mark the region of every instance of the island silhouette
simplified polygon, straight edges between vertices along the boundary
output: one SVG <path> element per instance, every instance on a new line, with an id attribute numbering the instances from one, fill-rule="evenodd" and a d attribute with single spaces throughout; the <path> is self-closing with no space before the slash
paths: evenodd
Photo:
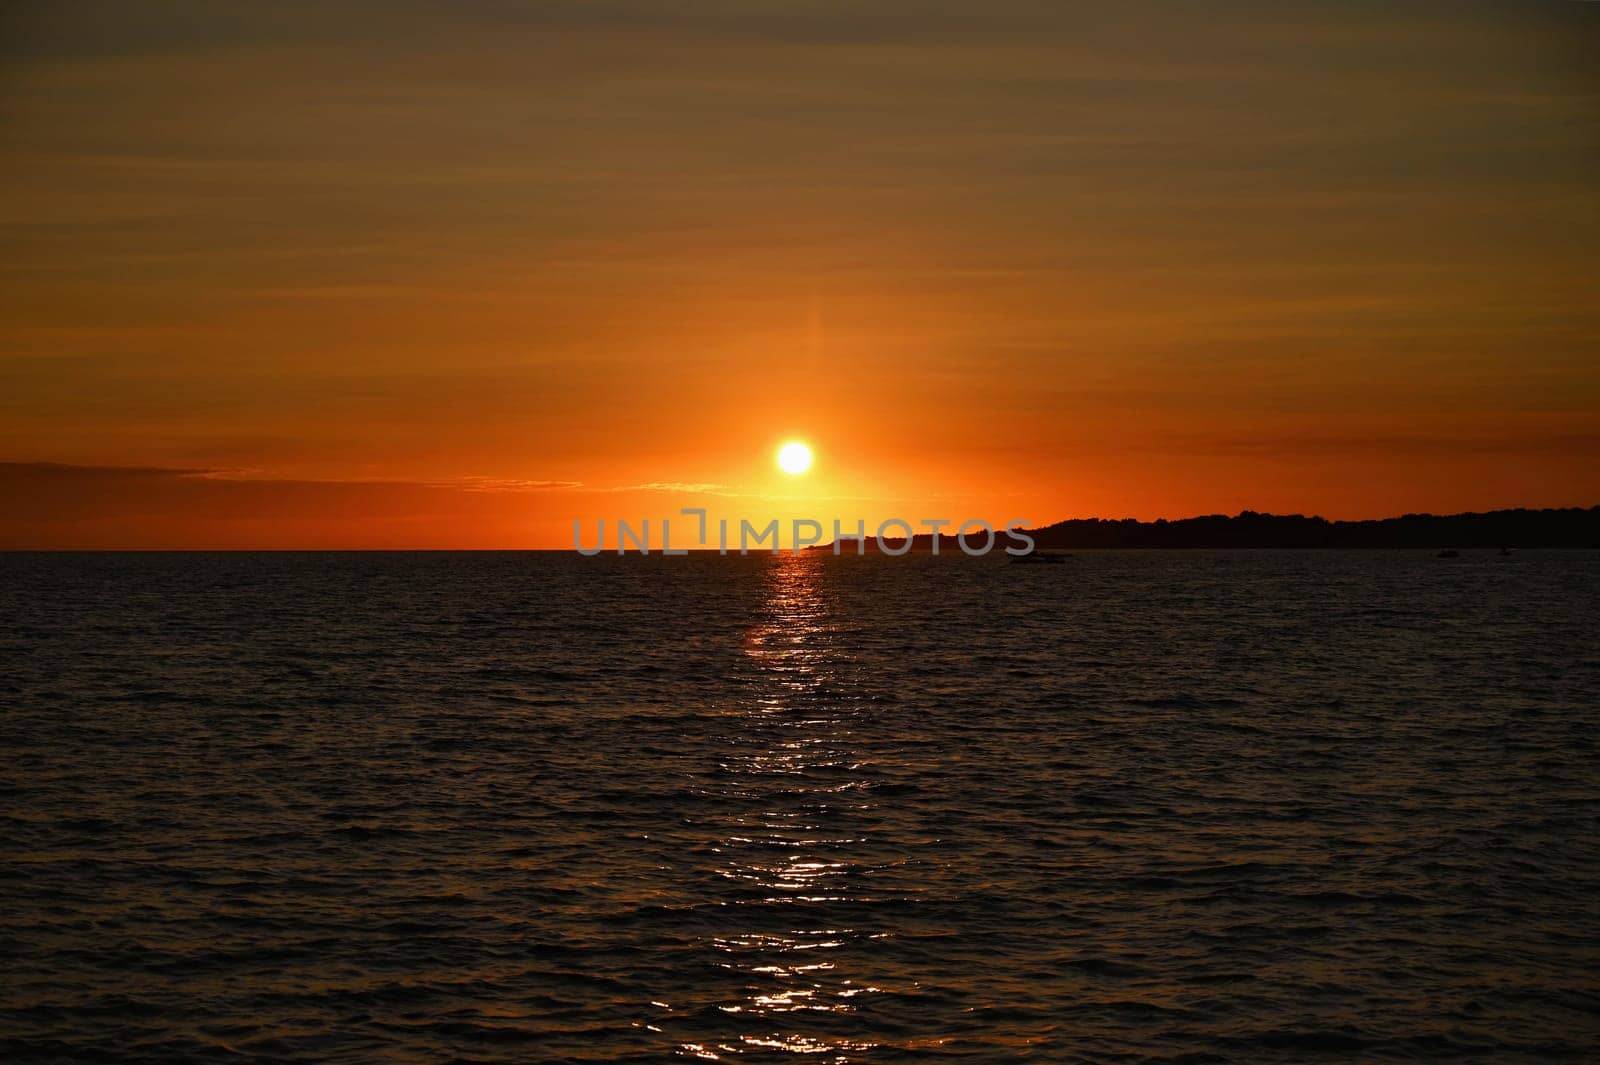
<path id="1" fill-rule="evenodd" d="M 1444 515 L 1413 513 L 1381 519 L 1335 520 L 1298 514 L 1278 515 L 1247 510 L 1233 516 L 1216 514 L 1171 520 L 1102 519 L 1094 518 L 1071 519 L 1021 531 L 1034 540 L 1036 550 L 1103 549 L 1231 549 L 1235 548 L 1454 549 L 1600 548 L 1600 506 L 1586 508 L 1512 509 Z M 912 551 L 933 551 L 933 534 L 912 536 Z M 939 552 L 960 552 L 955 535 L 939 535 Z M 897 553 L 905 546 L 905 538 L 885 538 L 882 546 Z M 877 539 L 866 537 L 867 552 L 879 551 Z M 855 538 L 842 539 L 850 554 L 855 552 Z M 810 549 L 832 551 L 832 543 Z M 981 532 L 968 539 L 981 544 Z M 1001 550 L 1006 541 L 998 540 L 995 550 Z"/>

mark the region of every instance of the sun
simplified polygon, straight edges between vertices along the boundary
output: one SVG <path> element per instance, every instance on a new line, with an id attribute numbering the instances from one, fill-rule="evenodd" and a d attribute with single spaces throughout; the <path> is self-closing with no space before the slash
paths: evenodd
<path id="1" fill-rule="evenodd" d="M 791 441 L 786 443 L 778 450 L 776 460 L 780 469 L 791 475 L 803 474 L 811 467 L 813 458 L 811 450 L 805 443 L 798 441 Z"/>

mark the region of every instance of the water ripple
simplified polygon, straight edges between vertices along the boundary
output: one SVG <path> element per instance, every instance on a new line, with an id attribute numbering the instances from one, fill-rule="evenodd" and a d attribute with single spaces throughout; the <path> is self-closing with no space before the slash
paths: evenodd
<path id="1" fill-rule="evenodd" d="M 929 558 L 580 559 L 563 555 L 0 555 L 0 671 L 0 945 L 9 961 L 0 1004 L 0 1057 L 7 1061 L 901 1061 L 1238 1061 L 1593 1060 L 1600 1051 L 1600 788 L 1594 739 L 1600 706 L 1600 555 L 1534 551 L 1438 563 L 1411 552 L 1085 553 L 1059 567 Z"/>

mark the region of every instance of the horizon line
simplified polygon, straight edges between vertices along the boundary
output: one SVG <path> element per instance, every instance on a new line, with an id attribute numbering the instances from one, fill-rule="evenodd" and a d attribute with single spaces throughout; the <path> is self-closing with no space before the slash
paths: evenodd
<path id="1" fill-rule="evenodd" d="M 1445 514 L 1410 512 L 1378 518 L 1334 519 L 1299 513 L 1282 514 L 1244 509 L 1233 515 L 1217 512 L 1178 518 L 1137 519 L 1133 518 L 1071 517 L 1029 527 L 1010 526 L 1021 534 L 1037 534 L 1077 523 L 1138 528 L 1168 528 L 1194 522 L 1266 519 L 1337 527 L 1378 526 L 1393 522 L 1422 521 L 1457 521 L 1504 516 L 1570 516 L 1600 513 L 1600 504 L 1557 507 L 1510 507 Z M 0 554 L 240 554 L 263 553 L 294 554 L 381 554 L 530 553 L 577 554 L 573 547 L 202 547 L 0 547 Z M 1098 551 L 1243 550 L 1426 550 L 1425 544 L 1181 544 L 1073 545 L 1073 550 Z M 836 539 L 806 546 L 755 550 L 742 554 L 713 547 L 686 548 L 684 553 L 732 557 L 761 557 L 770 555 L 828 552 L 837 544 L 877 543 L 878 536 L 842 536 Z M 957 534 L 924 532 L 909 537 L 914 551 L 919 542 L 931 544 L 936 534 L 942 543 L 957 544 Z M 1534 544 L 1521 549 L 1586 550 L 1568 545 L 1544 548 Z M 884 537 L 883 544 L 905 545 L 906 537 Z M 682 557 L 653 550 L 647 556 Z M 601 556 L 619 554 L 615 551 L 602 551 Z"/>

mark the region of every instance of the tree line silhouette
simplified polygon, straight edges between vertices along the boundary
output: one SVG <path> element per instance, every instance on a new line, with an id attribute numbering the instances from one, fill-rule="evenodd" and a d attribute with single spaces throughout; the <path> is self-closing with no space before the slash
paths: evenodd
<path id="1" fill-rule="evenodd" d="M 1445 515 L 1412 513 L 1383 519 L 1332 521 L 1316 516 L 1267 514 L 1246 510 L 1235 516 L 1211 515 L 1168 521 L 1075 519 L 1058 522 L 1030 532 L 1040 549 L 1105 548 L 1600 548 L 1600 506 L 1587 508 L 1513 509 Z"/>
<path id="2" fill-rule="evenodd" d="M 1348 521 L 1296 514 L 1278 515 L 1247 510 L 1233 516 L 1213 515 L 1145 522 L 1134 519 L 1071 519 L 1023 531 L 1034 539 L 1037 550 L 1102 549 L 1299 548 L 1435 549 L 1446 548 L 1600 548 L 1600 506 L 1587 508 L 1513 509 L 1445 515 L 1414 513 L 1388 518 Z M 945 534 L 938 537 L 940 553 L 958 553 L 957 537 Z M 925 533 L 913 537 L 912 551 L 931 551 L 934 537 Z M 885 539 L 884 546 L 897 553 L 904 544 L 904 538 Z M 877 553 L 877 540 L 867 537 L 866 550 Z M 819 545 L 810 550 L 832 550 L 831 545 Z"/>

